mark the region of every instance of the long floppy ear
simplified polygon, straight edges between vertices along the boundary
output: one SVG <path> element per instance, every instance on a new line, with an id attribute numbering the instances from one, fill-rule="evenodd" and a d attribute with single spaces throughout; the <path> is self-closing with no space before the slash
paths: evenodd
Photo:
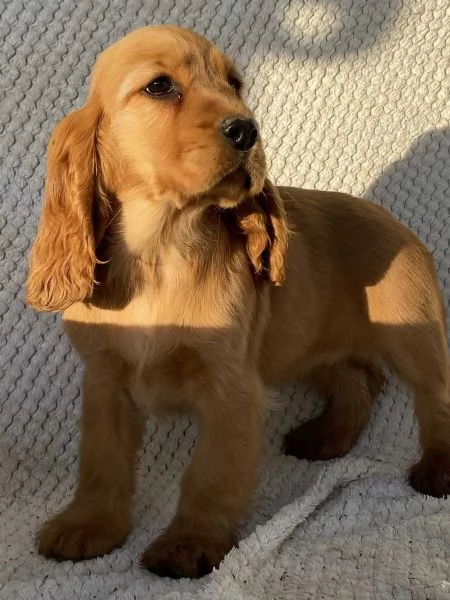
<path id="1" fill-rule="evenodd" d="M 281 198 L 277 189 L 270 181 L 266 179 L 262 192 L 241 204 L 238 208 L 238 226 L 246 237 L 246 250 L 256 274 L 267 279 L 274 285 L 281 285 L 285 278 L 285 257 L 287 246 L 288 228 L 287 228 L 285 212 Z"/>
<path id="2" fill-rule="evenodd" d="M 92 98 L 85 106 L 65 117 L 55 128 L 49 144 L 45 198 L 37 235 L 32 251 L 27 283 L 27 301 L 36 308 L 47 311 L 60 311 L 90 296 L 93 287 L 96 259 L 95 252 L 94 211 L 99 209 L 94 206 L 96 190 L 96 131 L 100 115 L 97 104 Z"/>

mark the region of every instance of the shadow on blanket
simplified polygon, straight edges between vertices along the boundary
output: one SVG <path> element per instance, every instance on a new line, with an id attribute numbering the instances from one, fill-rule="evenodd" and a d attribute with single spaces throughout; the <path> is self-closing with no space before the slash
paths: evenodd
<path id="1" fill-rule="evenodd" d="M 450 203 L 449 193 L 450 185 L 450 128 L 443 128 L 429 131 L 423 135 L 414 143 L 405 156 L 388 167 L 368 189 L 364 196 L 383 206 L 416 233 L 432 254 L 439 267 L 439 280 L 447 308 L 447 322 L 449 322 L 450 294 L 450 277 L 449 273 L 450 251 L 449 235 Z"/>

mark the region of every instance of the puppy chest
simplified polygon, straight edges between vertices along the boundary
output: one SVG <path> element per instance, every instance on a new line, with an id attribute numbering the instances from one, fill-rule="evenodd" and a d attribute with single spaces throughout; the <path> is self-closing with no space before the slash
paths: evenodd
<path id="1" fill-rule="evenodd" d="M 165 354 L 161 354 L 145 365 L 138 366 L 130 371 L 129 382 L 129 390 L 134 401 L 146 412 L 160 413 L 169 412 L 182 412 L 192 409 L 199 398 L 203 397 L 210 389 L 213 378 L 211 366 L 207 357 L 194 347 L 181 344 Z"/>

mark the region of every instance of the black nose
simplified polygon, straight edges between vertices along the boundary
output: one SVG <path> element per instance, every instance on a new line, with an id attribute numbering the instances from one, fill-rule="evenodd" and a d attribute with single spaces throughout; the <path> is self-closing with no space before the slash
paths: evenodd
<path id="1" fill-rule="evenodd" d="M 248 118 L 240 118 L 232 117 L 224 120 L 221 124 L 221 129 L 223 133 L 232 145 L 237 149 L 243 151 L 248 151 L 254 146 L 257 136 L 257 130 L 256 125 L 252 119 Z"/>

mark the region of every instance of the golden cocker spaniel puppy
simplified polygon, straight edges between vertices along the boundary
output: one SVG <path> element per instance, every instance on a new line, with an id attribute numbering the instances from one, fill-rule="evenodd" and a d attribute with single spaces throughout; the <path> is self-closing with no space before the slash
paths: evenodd
<path id="1" fill-rule="evenodd" d="M 261 458 L 262 424 L 267 410 L 263 387 L 296 377 L 312 383 L 330 399 L 325 414 L 289 432 L 285 452 L 314 461 L 346 454 L 365 425 L 382 382 L 381 366 L 386 361 L 413 387 L 423 455 L 410 474 L 413 488 L 439 497 L 450 492 L 450 385 L 445 316 L 432 258 L 420 241 L 379 206 L 341 194 L 276 187 L 268 180 L 259 130 L 241 95 L 241 78 L 231 61 L 200 35 L 171 25 L 138 29 L 102 53 L 95 67 L 86 104 L 60 121 L 50 140 L 45 203 L 32 254 L 27 286 L 28 303 L 40 310 L 63 311 L 66 332 L 85 363 L 79 481 L 73 502 L 39 531 L 39 551 L 46 556 L 76 560 L 102 555 L 123 543 L 131 528 L 135 458 L 141 442 L 146 411 L 190 411 L 199 421 L 199 436 L 191 463 L 184 476 L 176 515 L 167 530 L 147 548 L 142 564 L 159 575 L 198 577 L 212 570 L 236 542 L 238 528 L 252 498 Z"/>

